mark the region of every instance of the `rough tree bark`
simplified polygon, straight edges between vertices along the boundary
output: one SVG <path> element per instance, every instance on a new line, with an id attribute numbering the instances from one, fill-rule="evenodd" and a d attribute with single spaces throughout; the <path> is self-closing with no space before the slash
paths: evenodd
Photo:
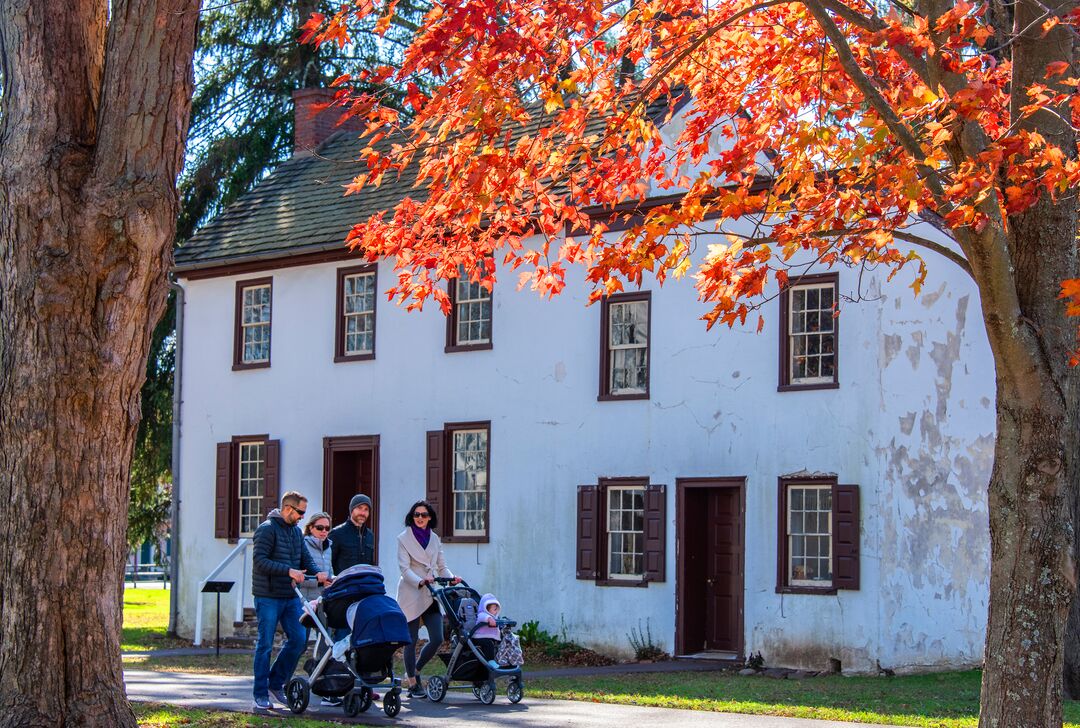
<path id="1" fill-rule="evenodd" d="M 988 500 L 991 537 L 990 597 L 979 726 L 1001 728 L 1016 726 L 1060 726 L 1066 622 L 1076 587 L 1073 514 L 1080 468 L 1076 369 L 1068 365 L 1068 354 L 1076 345 L 1076 320 L 1069 320 L 1056 294 L 1061 280 L 1078 277 L 1076 190 L 1052 199 L 1045 197 L 1025 214 L 1010 216 L 1002 234 L 987 235 L 964 246 L 979 285 L 984 318 L 997 372 L 997 439 Z M 1045 81 L 1047 63 L 1062 60 L 1077 62 L 1079 47 L 1072 32 L 1062 25 L 1045 34 L 1040 30 L 1047 6 L 1035 0 L 1014 3 L 1012 116 L 1022 128 L 1036 129 L 1067 154 L 1077 150 L 1068 107 L 1022 119 L 1021 107 L 1029 103 L 1025 91 L 1031 83 Z M 1075 6 L 1075 1 L 1049 3 L 1063 16 Z"/>
<path id="2" fill-rule="evenodd" d="M 182 163 L 192 89 L 192 64 L 199 0 L 7 0 L 0 7 L 0 63 L 4 81 L 0 126 L 0 499 L 5 513 L 0 522 L 0 726 L 135 726 L 125 699 L 119 652 L 129 465 L 139 414 L 139 394 L 151 332 L 164 307 L 177 209 L 176 179 Z"/>

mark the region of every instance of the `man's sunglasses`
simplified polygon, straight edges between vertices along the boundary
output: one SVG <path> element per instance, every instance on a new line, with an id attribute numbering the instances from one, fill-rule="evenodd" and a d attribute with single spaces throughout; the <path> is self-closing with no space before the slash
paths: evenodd
<path id="1" fill-rule="evenodd" d="M 302 510 L 297 508 L 293 506 L 288 506 L 291 508 L 301 517 L 302 517 L 306 514 L 306 510 Z"/>
<path id="2" fill-rule="evenodd" d="M 314 531 L 319 531 L 321 531 L 319 532 L 331 530 L 329 526 L 325 526 L 320 525 L 316 526 L 313 526 L 312 529 Z"/>

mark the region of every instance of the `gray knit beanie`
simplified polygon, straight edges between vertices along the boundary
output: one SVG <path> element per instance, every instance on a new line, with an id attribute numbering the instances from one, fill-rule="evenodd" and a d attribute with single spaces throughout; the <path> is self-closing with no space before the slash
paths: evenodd
<path id="1" fill-rule="evenodd" d="M 368 505 L 370 512 L 371 508 L 371 500 L 367 495 L 361 494 L 357 494 L 350 499 L 349 510 L 349 514 L 351 515 L 353 510 L 360 505 Z"/>

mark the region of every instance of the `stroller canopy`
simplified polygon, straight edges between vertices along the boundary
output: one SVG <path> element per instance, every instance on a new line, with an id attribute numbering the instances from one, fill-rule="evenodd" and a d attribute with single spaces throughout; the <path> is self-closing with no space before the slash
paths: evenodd
<path id="1" fill-rule="evenodd" d="M 333 583 L 323 591 L 323 599 L 329 609 L 333 602 L 340 600 L 348 604 L 352 603 L 366 596 L 386 594 L 383 573 L 378 567 L 367 565 L 356 565 L 345 570 L 335 577 Z"/>
<path id="2" fill-rule="evenodd" d="M 404 615 L 396 601 L 386 594 L 382 572 L 378 567 L 366 565 L 356 565 L 345 570 L 335 577 L 334 583 L 323 592 L 323 599 L 328 617 L 333 626 L 341 626 L 351 630 L 351 643 L 354 648 L 376 645 L 406 645 L 412 641 Z M 350 620 L 346 616 L 350 605 L 356 605 Z"/>
<path id="3" fill-rule="evenodd" d="M 364 597 L 356 604 L 355 613 L 352 619 L 351 646 L 359 648 L 375 645 L 387 645 L 395 648 L 410 644 L 411 636 L 404 614 L 395 600 L 385 594 Z"/>

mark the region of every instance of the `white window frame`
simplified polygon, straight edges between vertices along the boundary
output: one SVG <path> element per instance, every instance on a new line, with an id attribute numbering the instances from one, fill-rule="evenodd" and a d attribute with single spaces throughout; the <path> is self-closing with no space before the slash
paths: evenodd
<path id="1" fill-rule="evenodd" d="M 240 364 L 245 365 L 269 363 L 270 359 L 270 346 L 272 311 L 272 284 L 267 283 L 241 287 L 240 337 Z M 266 354 L 265 358 L 247 358 L 248 333 L 265 327 Z M 248 303 L 248 294 L 265 289 L 268 293 L 268 299 L 266 304 L 267 312 L 266 320 L 247 322 L 247 313 L 249 309 L 261 308 L 262 304 Z"/>
<path id="2" fill-rule="evenodd" d="M 835 310 L 837 295 L 836 285 L 831 282 L 801 284 L 792 286 L 789 290 L 787 330 L 788 342 L 788 380 L 791 385 L 831 384 L 836 380 L 837 354 L 837 345 L 835 319 Z M 796 341 L 801 338 L 809 341 L 811 337 L 818 337 L 818 354 L 804 356 L 815 356 L 819 363 L 819 375 L 812 377 L 796 377 Z M 795 293 L 800 291 L 804 293 L 812 290 L 828 290 L 832 295 L 833 305 L 826 309 L 820 306 L 820 294 L 818 308 L 796 310 Z M 814 332 L 806 331 L 795 333 L 796 316 L 813 312 L 819 315 L 819 330 Z M 832 353 L 827 355 L 822 353 L 821 343 L 824 337 L 831 334 L 833 338 Z M 831 356 L 833 373 L 829 375 L 820 375 L 822 360 L 827 356 Z M 827 320 L 830 329 L 824 330 L 824 324 Z"/>
<path id="3" fill-rule="evenodd" d="M 832 484 L 806 483 L 791 483 L 786 486 L 785 500 L 787 513 L 785 518 L 787 546 L 787 562 L 785 566 L 788 586 L 801 587 L 829 588 L 833 585 L 832 542 L 832 513 L 835 505 L 832 501 Z M 820 521 L 821 514 L 825 514 L 826 529 L 822 531 L 820 527 L 812 532 L 806 529 L 800 534 L 794 534 L 792 529 L 793 509 L 793 493 L 797 490 L 818 492 L 817 501 L 819 507 L 811 511 L 804 508 L 799 509 L 799 513 L 815 513 Z M 804 538 L 803 554 L 798 558 L 805 562 L 810 559 L 816 559 L 820 566 L 823 562 L 828 565 L 829 579 L 796 579 L 795 574 L 795 564 L 796 560 L 794 543 L 796 538 Z M 806 552 L 806 538 L 818 538 L 817 544 L 825 543 L 826 555 L 818 554 L 809 557 Z M 828 492 L 830 505 L 827 511 L 820 508 L 820 492 Z"/>
<path id="4" fill-rule="evenodd" d="M 453 346 L 473 346 L 491 344 L 491 325 L 493 312 L 491 292 L 477 282 L 471 282 L 468 277 L 464 275 L 464 270 L 460 269 L 455 284 L 455 315 L 453 335 Z M 483 337 L 471 338 L 468 334 L 471 324 L 478 324 L 482 331 L 485 320 L 488 325 L 489 336 Z M 479 318 L 472 318 L 470 312 L 473 305 L 477 306 L 479 313 Z M 464 325 L 466 336 L 462 338 L 461 331 Z M 476 295 L 473 297 L 474 286 Z"/>
<path id="5" fill-rule="evenodd" d="M 262 509 L 265 487 L 266 442 L 262 440 L 244 441 L 237 443 L 237 494 L 239 502 L 238 509 L 238 531 L 240 537 L 251 537 L 258 526 L 264 519 Z M 247 484 L 255 484 L 256 494 L 244 494 Z M 245 519 L 248 519 L 248 524 L 254 523 L 254 527 L 249 530 L 245 529 Z M 251 457 L 253 448 L 258 448 L 258 458 Z M 257 473 L 252 475 L 250 469 L 257 466 Z M 245 465 L 249 466 L 248 474 L 245 478 Z"/>
<path id="6" fill-rule="evenodd" d="M 344 275 L 342 285 L 342 320 L 343 352 L 344 356 L 352 356 L 372 354 L 374 349 L 375 283 L 376 275 L 374 271 L 369 271 Z M 364 320 L 366 317 L 368 324 L 366 333 L 370 334 L 370 348 L 364 349 L 349 349 L 350 336 L 361 337 L 364 331 L 354 332 L 349 332 L 349 323 L 351 319 Z M 370 307 L 351 312 L 349 310 L 349 298 L 358 299 L 363 302 L 365 298 L 370 298 Z M 360 292 L 349 293 L 350 280 L 365 279 L 365 284 L 371 289 Z"/>
<path id="7" fill-rule="evenodd" d="M 466 428 L 451 430 L 450 456 L 452 460 L 450 471 L 451 527 L 453 537 L 486 536 L 488 527 L 488 489 L 490 462 L 489 458 L 490 450 L 489 432 L 487 428 Z M 479 529 L 457 528 L 458 496 L 462 495 L 467 501 L 469 494 L 475 494 L 481 497 L 482 507 L 477 509 L 465 509 L 465 512 L 478 512 L 483 526 Z M 483 462 L 483 469 L 469 470 L 467 464 L 465 469 L 459 469 L 459 452 L 467 459 L 469 453 L 482 454 Z M 483 447 L 473 450 L 459 451 L 458 441 L 459 435 L 464 442 L 469 434 L 483 437 Z M 458 490 L 458 472 L 466 473 L 466 480 L 470 472 L 476 473 L 472 488 Z"/>
<path id="8" fill-rule="evenodd" d="M 645 353 L 644 368 L 648 379 L 649 355 L 649 330 L 650 302 L 646 300 L 632 300 L 630 301 L 612 301 L 608 307 L 607 335 L 608 339 L 608 377 L 609 389 L 608 394 L 614 395 L 637 394 L 643 394 L 647 393 L 647 387 L 631 387 L 615 388 L 615 377 L 617 352 L 631 350 L 643 349 Z M 635 306 L 642 306 L 645 311 L 645 319 L 642 325 L 644 329 L 644 342 L 625 344 L 615 344 L 613 335 L 616 324 L 616 310 L 622 307 L 626 307 L 628 312 Z M 617 325 L 635 325 L 630 322 Z"/>
<path id="9" fill-rule="evenodd" d="M 606 574 L 608 579 L 641 582 L 645 577 L 644 571 L 645 559 L 645 532 L 644 528 L 645 508 L 645 495 L 646 489 L 644 485 L 613 485 L 605 485 L 605 529 L 606 533 L 605 544 L 605 558 Z M 617 492 L 621 494 L 628 491 L 638 492 L 641 496 L 641 510 L 642 526 L 640 530 L 632 529 L 612 528 L 612 497 Z M 626 535 L 638 535 L 636 540 L 640 547 L 642 572 L 630 574 L 614 573 L 612 569 L 613 543 L 615 534 Z M 622 550 L 620 554 L 635 554 L 639 552 Z M 620 504 L 619 513 L 627 512 Z M 631 514 L 636 509 L 631 508 Z"/>

